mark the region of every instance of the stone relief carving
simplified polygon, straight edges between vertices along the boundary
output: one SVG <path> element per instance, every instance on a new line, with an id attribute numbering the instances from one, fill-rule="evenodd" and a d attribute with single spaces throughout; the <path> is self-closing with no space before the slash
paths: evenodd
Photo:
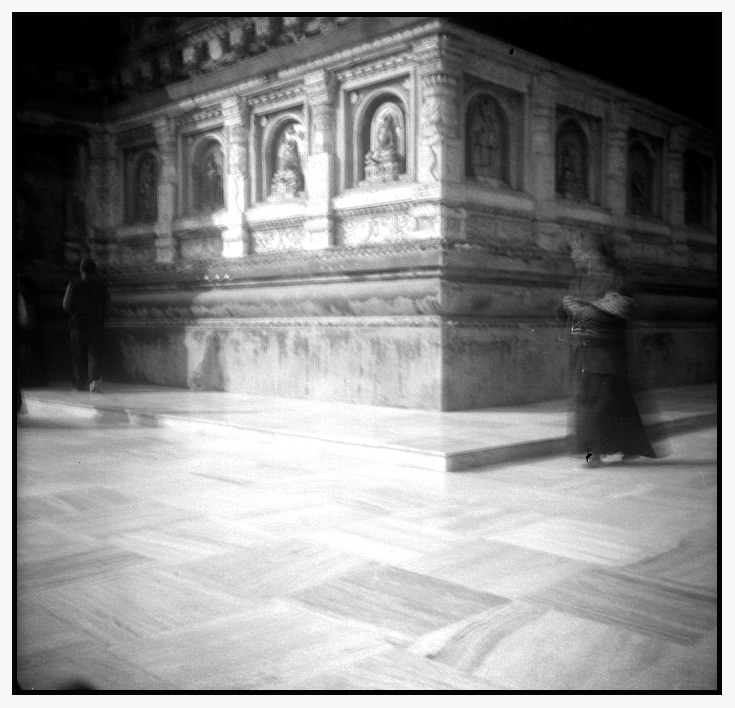
<path id="1" fill-rule="evenodd" d="M 136 184 L 135 221 L 155 221 L 157 217 L 157 188 L 158 176 L 157 163 L 153 155 L 147 154 L 140 161 L 138 166 Z"/>
<path id="2" fill-rule="evenodd" d="M 472 101 L 468 109 L 467 126 L 468 170 L 470 176 L 480 180 L 502 179 L 503 175 L 502 157 L 504 136 L 500 113 L 495 101 L 487 95 L 481 95 Z"/>
<path id="3" fill-rule="evenodd" d="M 413 221 L 408 213 L 388 213 L 344 219 L 338 223 L 337 234 L 339 244 L 345 247 L 356 247 L 375 244 L 403 241 L 409 237 Z"/>
<path id="4" fill-rule="evenodd" d="M 220 235 L 184 236 L 178 236 L 178 246 L 179 254 L 182 259 L 209 259 L 219 257 L 222 251 L 222 240 Z"/>
<path id="5" fill-rule="evenodd" d="M 296 196 L 304 190 L 305 183 L 302 162 L 302 156 L 304 149 L 304 128 L 296 122 L 290 122 L 283 128 L 277 143 L 273 176 L 271 182 L 271 194 L 276 195 Z"/>
<path id="6" fill-rule="evenodd" d="M 557 174 L 556 187 L 557 193 L 568 199 L 582 200 L 588 198 L 589 193 L 587 173 L 588 169 L 588 152 L 585 138 L 580 128 L 575 124 L 567 123 L 560 132 L 557 138 L 556 152 L 557 156 Z"/>
<path id="7" fill-rule="evenodd" d="M 394 102 L 386 102 L 378 108 L 373 118 L 370 133 L 370 149 L 366 152 L 364 157 L 365 179 L 370 182 L 379 181 L 397 180 L 403 169 L 403 164 L 405 153 L 405 134 L 402 110 Z"/>
<path id="8" fill-rule="evenodd" d="M 683 180 L 684 198 L 684 218 L 687 225 L 697 225 L 702 226 L 708 224 L 707 211 L 709 199 L 705 167 L 705 160 L 689 154 L 684 161 L 684 176 Z"/>
<path id="9" fill-rule="evenodd" d="M 653 202 L 653 160 L 643 145 L 636 143 L 629 150 L 629 175 L 628 184 L 629 208 L 632 213 L 640 215 L 651 215 L 654 209 Z"/>
<path id="10" fill-rule="evenodd" d="M 278 228 L 254 231 L 252 235 L 255 253 L 269 253 L 279 251 L 297 250 L 303 248 L 306 237 L 306 233 L 301 225 L 289 225 Z"/>

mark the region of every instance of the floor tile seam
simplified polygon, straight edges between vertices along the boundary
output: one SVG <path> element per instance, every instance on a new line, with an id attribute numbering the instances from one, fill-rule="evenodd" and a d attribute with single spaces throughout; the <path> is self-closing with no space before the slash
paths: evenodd
<path id="1" fill-rule="evenodd" d="M 683 599 L 688 599 L 703 603 L 716 605 L 718 601 L 717 593 L 704 592 L 701 586 L 696 586 L 691 584 L 659 577 L 654 574 L 648 574 L 641 571 L 633 571 L 630 566 L 621 566 L 616 569 L 603 568 L 592 571 L 595 575 L 623 581 L 639 586 L 643 589 L 650 590 L 673 597 L 679 596 Z"/>
<path id="2" fill-rule="evenodd" d="M 634 618 L 627 618 L 611 612 L 605 612 L 599 609 L 589 609 L 583 605 L 562 604 L 534 595 L 529 595 L 524 599 L 528 602 L 541 605 L 561 614 L 584 619 L 603 626 L 622 628 L 629 632 L 638 636 L 657 639 L 681 646 L 693 646 L 707 632 L 708 628 L 699 631 L 689 630 L 685 627 L 673 627 L 672 631 L 668 631 L 649 617 L 641 615 L 639 616 L 645 621 L 641 622 Z"/>

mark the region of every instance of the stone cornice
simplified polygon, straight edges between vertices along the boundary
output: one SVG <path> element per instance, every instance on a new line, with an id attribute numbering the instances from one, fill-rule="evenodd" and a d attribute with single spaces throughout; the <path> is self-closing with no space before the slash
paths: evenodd
<path id="1" fill-rule="evenodd" d="M 281 108 L 298 104 L 303 101 L 304 95 L 304 88 L 303 83 L 299 82 L 282 85 L 260 93 L 247 96 L 246 101 L 252 108 L 254 114 L 262 113 L 264 108 L 270 110 Z"/>
<path id="2" fill-rule="evenodd" d="M 221 104 L 215 104 L 203 108 L 199 108 L 177 116 L 176 115 L 175 122 L 180 129 L 191 124 L 209 123 L 223 120 L 223 113 Z"/>

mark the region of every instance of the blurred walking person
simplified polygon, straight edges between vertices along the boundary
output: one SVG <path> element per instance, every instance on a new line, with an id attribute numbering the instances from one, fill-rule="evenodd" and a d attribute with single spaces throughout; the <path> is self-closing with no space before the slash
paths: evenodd
<path id="1" fill-rule="evenodd" d="M 572 250 L 572 257 L 578 273 L 562 303 L 572 322 L 571 332 L 575 411 L 574 451 L 585 456 L 587 466 L 600 466 L 604 456 L 623 452 L 624 459 L 639 456 L 656 457 L 645 431 L 629 385 L 626 338 L 627 320 L 634 304 L 627 291 L 622 273 L 601 241 L 590 237 L 578 239 Z"/>
<path id="2" fill-rule="evenodd" d="M 102 392 L 102 373 L 105 317 L 108 297 L 107 283 L 96 274 L 96 263 L 87 256 L 82 259 L 80 266 L 81 279 L 74 279 L 68 284 L 63 301 L 63 309 L 69 316 L 70 338 L 74 387 L 78 390 L 98 393 Z"/>

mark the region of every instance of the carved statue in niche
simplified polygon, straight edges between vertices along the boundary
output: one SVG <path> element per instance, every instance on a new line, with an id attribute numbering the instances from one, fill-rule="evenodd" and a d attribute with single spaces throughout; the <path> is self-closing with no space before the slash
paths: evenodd
<path id="1" fill-rule="evenodd" d="M 635 147 L 629 153 L 630 167 L 629 188 L 629 208 L 632 213 L 644 215 L 653 213 L 653 175 L 650 160 L 641 147 Z"/>
<path id="2" fill-rule="evenodd" d="M 493 101 L 485 95 L 475 101 L 471 110 L 468 133 L 472 176 L 478 179 L 500 179 L 502 175 L 502 170 L 500 149 L 502 140 L 499 117 Z"/>
<path id="3" fill-rule="evenodd" d="M 137 221 L 152 221 L 156 219 L 157 213 L 157 189 L 156 166 L 153 156 L 146 156 L 141 162 L 138 174 L 135 215 Z"/>
<path id="4" fill-rule="evenodd" d="M 371 132 L 371 140 L 370 149 L 365 155 L 364 161 L 365 171 L 365 179 L 369 181 L 382 181 L 398 179 L 402 166 L 402 159 L 400 147 L 400 137 L 401 128 L 396 112 L 398 108 L 390 104 L 387 109 L 378 111 L 375 116 Z"/>
<path id="5" fill-rule="evenodd" d="M 216 150 L 209 153 L 205 161 L 202 172 L 201 191 L 201 207 L 205 209 L 208 208 L 213 210 L 223 205 L 224 201 L 222 158 L 220 151 Z"/>
<path id="6" fill-rule="evenodd" d="M 579 136 L 572 133 L 568 133 L 560 137 L 557 153 L 558 166 L 557 171 L 557 192 L 566 198 L 579 200 L 588 198 L 588 192 L 586 172 L 586 152 Z"/>
<path id="7" fill-rule="evenodd" d="M 304 177 L 301 160 L 301 136 L 296 123 L 290 123 L 282 132 L 277 148 L 275 170 L 271 183 L 271 193 L 275 195 L 288 195 L 295 196 L 304 190 Z"/>

